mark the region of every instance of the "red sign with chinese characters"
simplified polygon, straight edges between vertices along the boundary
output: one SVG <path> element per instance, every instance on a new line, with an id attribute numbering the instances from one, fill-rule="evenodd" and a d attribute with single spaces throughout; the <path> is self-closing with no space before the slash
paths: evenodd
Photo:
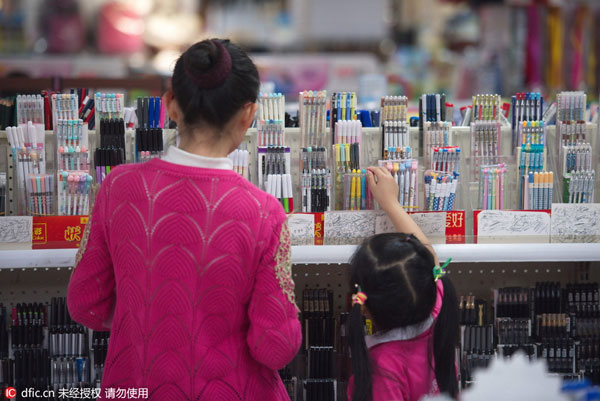
<path id="1" fill-rule="evenodd" d="M 324 239 L 324 213 L 314 213 L 314 245 L 323 245 Z"/>
<path id="2" fill-rule="evenodd" d="M 33 249 L 51 249 L 78 248 L 86 225 L 88 221 L 88 216 L 45 216 L 43 217 L 33 217 L 32 246 Z"/>

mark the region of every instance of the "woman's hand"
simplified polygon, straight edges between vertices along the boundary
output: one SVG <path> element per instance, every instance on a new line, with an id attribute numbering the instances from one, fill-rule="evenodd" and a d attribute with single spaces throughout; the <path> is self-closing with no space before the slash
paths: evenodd
<path id="1" fill-rule="evenodd" d="M 398 201 L 399 189 L 397 182 L 386 168 L 382 167 L 369 167 L 367 171 L 369 188 L 375 199 L 384 211 L 388 212 L 399 205 Z M 377 182 L 375 179 L 376 176 Z"/>

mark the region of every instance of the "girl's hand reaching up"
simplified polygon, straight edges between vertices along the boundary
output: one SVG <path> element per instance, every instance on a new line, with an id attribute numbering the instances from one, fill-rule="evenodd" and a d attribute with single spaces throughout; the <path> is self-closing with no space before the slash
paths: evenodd
<path id="1" fill-rule="evenodd" d="M 368 177 L 368 185 L 373 196 L 381 208 L 389 214 L 394 208 L 399 206 L 398 200 L 399 190 L 398 184 L 389 171 L 383 167 L 369 167 L 367 171 Z"/>

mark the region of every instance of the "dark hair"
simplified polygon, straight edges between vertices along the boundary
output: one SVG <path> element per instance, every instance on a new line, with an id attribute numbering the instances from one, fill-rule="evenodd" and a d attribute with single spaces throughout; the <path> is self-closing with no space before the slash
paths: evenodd
<path id="1" fill-rule="evenodd" d="M 413 235 L 398 233 L 387 233 L 373 236 L 365 240 L 352 257 L 351 262 L 351 281 L 352 291 L 356 291 L 355 284 L 368 296 L 365 305 L 372 317 L 377 330 L 382 332 L 423 322 L 429 317 L 435 304 L 437 293 L 436 283 L 433 276 L 434 258 L 431 252 Z M 455 290 L 451 282 L 447 277 L 443 277 L 444 292 L 442 307 L 435 324 L 433 336 L 433 353 L 435 369 L 435 375 L 440 391 L 456 398 L 458 391 L 458 386 L 455 362 L 455 347 L 458 343 L 459 327 L 458 304 Z M 360 305 L 356 304 L 352 308 L 350 315 L 350 342 L 354 383 L 353 401 L 369 401 L 373 400 L 372 381 L 372 368 L 365 340 L 364 322 Z"/>
<path id="2" fill-rule="evenodd" d="M 222 129 L 241 108 L 246 103 L 256 101 L 258 95 L 260 83 L 257 68 L 245 52 L 239 47 L 233 44 L 229 40 L 211 39 L 196 43 L 186 50 L 177 60 L 172 77 L 172 88 L 176 99 L 183 113 L 184 123 L 188 126 L 194 126 L 206 124 L 217 129 Z"/>

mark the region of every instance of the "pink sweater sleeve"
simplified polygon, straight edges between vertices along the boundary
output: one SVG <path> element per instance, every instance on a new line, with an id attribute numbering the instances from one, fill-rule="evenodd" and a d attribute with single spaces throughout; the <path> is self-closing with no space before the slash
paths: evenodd
<path id="1" fill-rule="evenodd" d="M 85 230 L 76 259 L 73 273 L 68 286 L 67 303 L 70 315 L 77 322 L 96 331 L 105 331 L 110 329 L 116 300 L 115 291 L 115 280 L 112 262 L 106 238 L 106 206 L 109 180 L 100 187 L 93 210 Z"/>
<path id="2" fill-rule="evenodd" d="M 247 341 L 252 355 L 257 361 L 270 368 L 277 370 L 282 368 L 294 358 L 301 344 L 301 328 L 294 296 L 294 283 L 291 276 L 291 255 L 290 238 L 285 215 L 281 207 L 279 206 L 271 216 L 274 221 L 273 227 L 268 227 L 266 235 L 267 239 L 256 275 L 254 287 L 249 307 L 249 316 L 250 324 Z"/>

